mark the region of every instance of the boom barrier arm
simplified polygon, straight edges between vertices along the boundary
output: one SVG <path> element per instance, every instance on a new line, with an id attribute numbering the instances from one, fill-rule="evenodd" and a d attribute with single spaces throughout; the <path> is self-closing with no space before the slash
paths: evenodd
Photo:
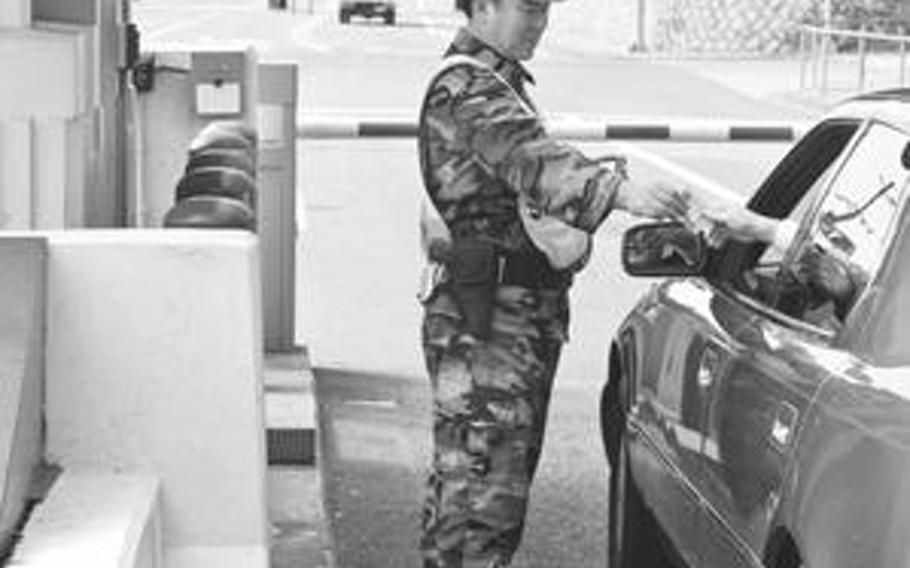
<path id="1" fill-rule="evenodd" d="M 547 126 L 549 132 L 558 138 L 577 141 L 594 141 L 615 140 L 638 141 L 705 142 L 791 142 L 797 140 L 808 130 L 810 123 L 798 122 L 747 121 L 737 122 L 718 120 L 680 119 L 670 120 L 591 118 L 569 117 L 548 121 Z M 321 116 L 312 115 L 299 118 L 297 125 L 297 137 L 301 139 L 399 138 L 412 138 L 417 136 L 417 123 L 414 119 L 398 118 L 334 116 Z"/>

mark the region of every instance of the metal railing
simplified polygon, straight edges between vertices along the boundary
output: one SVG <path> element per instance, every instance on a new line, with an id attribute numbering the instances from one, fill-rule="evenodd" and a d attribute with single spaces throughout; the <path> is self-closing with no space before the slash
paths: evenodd
<path id="1" fill-rule="evenodd" d="M 835 45 L 835 40 L 852 40 L 856 42 L 856 80 L 855 87 L 857 91 L 865 91 L 867 80 L 867 68 L 870 43 L 875 42 L 897 47 L 899 61 L 896 78 L 898 86 L 903 87 L 906 83 L 906 69 L 907 47 L 910 42 L 910 36 L 819 27 L 804 25 L 798 28 L 800 36 L 799 42 L 801 55 L 800 76 L 800 89 L 814 88 L 826 93 L 830 87 L 830 72 L 832 56 L 832 49 Z"/>

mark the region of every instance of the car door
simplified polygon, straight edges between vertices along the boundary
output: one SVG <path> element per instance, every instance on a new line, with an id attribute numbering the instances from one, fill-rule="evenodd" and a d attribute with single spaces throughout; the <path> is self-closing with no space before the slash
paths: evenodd
<path id="1" fill-rule="evenodd" d="M 689 326 L 680 318 L 671 291 L 683 281 L 674 281 L 655 288 L 639 309 L 640 323 L 620 337 L 623 356 L 632 373 L 637 376 L 629 410 L 629 433 L 628 440 L 629 460 L 635 481 L 646 503 L 681 556 L 691 565 L 697 565 L 699 558 L 699 498 L 688 481 L 688 473 L 697 465 L 700 448 L 700 435 L 684 417 L 688 413 L 683 407 L 684 393 L 691 389 L 684 382 L 688 375 L 680 366 L 684 360 L 679 354 L 684 345 L 689 342 Z"/>
<path id="2" fill-rule="evenodd" d="M 881 260 L 908 181 L 907 169 L 900 162 L 907 140 L 905 133 L 881 123 L 871 121 L 860 130 L 819 190 L 817 197 L 811 197 L 797 238 L 779 260 L 768 264 L 778 268 L 777 280 L 785 279 L 799 293 L 786 294 L 782 284 L 771 297 L 753 293 L 749 286 L 716 284 L 725 292 L 712 297 L 711 315 L 715 321 L 695 332 L 702 347 L 694 365 L 700 401 L 703 406 L 701 472 L 695 484 L 705 503 L 703 566 L 761 565 L 763 550 L 768 537 L 788 465 L 811 401 L 827 378 L 848 355 L 839 349 L 839 338 L 849 324 L 850 312 Z M 802 281 L 808 256 L 819 254 L 850 269 L 843 272 L 856 279 L 856 287 L 843 310 L 836 309 L 834 300 L 816 286 Z"/>
<path id="3" fill-rule="evenodd" d="M 621 338 L 624 359 L 634 366 L 636 377 L 629 412 L 631 430 L 629 456 L 635 481 L 650 509 L 682 556 L 692 564 L 701 566 L 704 557 L 714 557 L 719 549 L 726 554 L 718 566 L 748 565 L 752 559 L 743 546 L 706 545 L 704 535 L 719 535 L 721 545 L 731 532 L 717 529 L 711 503 L 717 483 L 705 483 L 705 455 L 718 455 L 718 438 L 710 430 L 715 377 L 726 369 L 737 367 L 728 363 L 754 348 L 757 310 L 769 308 L 743 294 L 736 296 L 725 289 L 724 282 L 740 275 L 740 271 L 723 272 L 738 265 L 750 266 L 767 257 L 753 246 L 730 246 L 716 255 L 717 274 L 711 281 L 699 278 L 677 278 L 660 283 L 640 305 L 635 322 Z M 767 215 L 802 217 L 828 182 L 859 126 L 860 120 L 827 120 L 808 133 L 781 162 L 758 191 L 750 206 Z M 804 404 L 812 385 L 794 394 L 795 420 Z M 771 399 L 753 420 L 769 416 L 776 410 Z M 758 371 L 776 378 L 780 373 L 762 370 Z M 756 481 L 766 485 L 771 473 Z"/>
<path id="4" fill-rule="evenodd" d="M 782 322 L 773 314 L 762 314 L 762 308 L 735 294 L 716 294 L 710 308 L 717 326 L 697 331 L 691 356 L 697 385 L 697 399 L 701 406 L 702 447 L 698 477 L 693 482 L 703 500 L 702 535 L 702 566 L 759 566 L 767 526 L 774 512 L 786 471 L 787 459 L 795 444 L 798 431 L 813 397 L 828 376 L 826 370 L 800 349 L 808 342 L 823 345 L 824 340 L 807 327 L 800 331 L 798 322 Z"/>
<path id="5" fill-rule="evenodd" d="M 738 402 L 730 408 L 749 409 L 735 418 L 772 425 L 777 412 L 791 413 L 781 418 L 787 423 L 797 420 L 815 385 L 800 385 L 800 389 L 787 389 L 785 381 L 796 382 L 794 372 L 775 368 L 775 360 L 759 356 L 749 359 L 749 355 L 758 351 L 761 339 L 757 314 L 762 304 L 743 295 L 739 297 L 713 282 L 698 278 L 671 279 L 658 286 L 641 312 L 649 322 L 646 331 L 652 351 L 641 353 L 641 378 L 632 411 L 648 443 L 632 459 L 646 465 L 648 459 L 659 465 L 636 467 L 646 500 L 683 556 L 700 567 L 708 557 L 719 566 L 750 565 L 752 559 L 743 546 L 724 546 L 728 532 L 713 526 L 720 517 L 712 514 L 712 503 L 719 503 L 716 491 L 731 489 L 713 478 L 718 475 L 717 459 L 705 459 L 705 455 L 719 457 L 722 445 L 728 468 L 750 467 L 756 465 L 745 458 L 752 448 L 737 440 L 721 439 L 711 425 L 718 409 L 711 407 L 721 393 L 729 396 L 723 400 Z M 812 131 L 786 156 L 757 193 L 752 205 L 769 216 L 804 215 L 810 208 L 813 196 L 821 191 L 858 128 L 858 121 L 827 121 Z M 735 486 L 737 503 L 754 508 L 768 492 L 781 465 L 769 462 L 747 484 Z M 731 267 L 731 259 L 746 265 L 764 257 L 750 247 L 731 247 L 717 258 L 718 266 Z M 750 375 L 769 378 L 764 389 L 771 393 L 765 401 L 748 390 L 758 383 L 746 378 Z M 720 375 L 735 368 L 740 379 L 723 390 Z M 705 543 L 705 535 L 722 537 L 717 542 Z M 785 431 L 777 434 L 787 443 Z M 725 277 L 721 272 L 717 279 L 722 283 Z"/>

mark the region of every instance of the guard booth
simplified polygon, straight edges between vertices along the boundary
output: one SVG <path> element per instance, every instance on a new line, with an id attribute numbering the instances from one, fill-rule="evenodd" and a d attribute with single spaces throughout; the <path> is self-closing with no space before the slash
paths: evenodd
<path id="1" fill-rule="evenodd" d="M 264 347 L 267 352 L 289 352 L 295 350 L 295 245 L 297 234 L 295 214 L 297 69 L 295 64 L 260 63 L 254 50 L 242 44 L 226 43 L 201 47 L 189 45 L 148 45 L 142 63 L 144 76 L 153 77 L 144 83 L 138 98 L 136 120 L 139 145 L 142 149 L 142 167 L 127 215 L 133 227 L 161 227 L 175 200 L 175 189 L 187 163 L 187 151 L 206 126 L 215 123 L 242 123 L 256 133 L 255 179 L 256 183 L 255 208 L 263 274 Z"/>
<path id="2" fill-rule="evenodd" d="M 128 0 L 3 0 L 0 4 L 0 124 L 0 232 L 119 226 L 124 223 L 124 198 L 131 168 L 128 113 L 131 92 L 126 73 L 132 44 Z M 43 407 L 47 247 L 42 239 L 24 234 L 0 241 L 0 383 L 0 559 L 9 552 L 11 541 L 33 497 L 45 446 Z"/>
<path id="3" fill-rule="evenodd" d="M 294 353 L 295 145 L 297 71 L 295 65 L 262 63 L 249 46 L 141 46 L 129 18 L 129 0 L 1 0 L 0 5 L 0 74 L 10 79 L 0 91 L 0 431 L 0 564 L 54 566 L 267 567 L 269 535 L 264 490 L 266 451 L 262 381 L 266 353 Z M 204 127 L 219 121 L 239 121 L 256 132 L 256 232 L 162 229 L 164 215 L 174 203 L 176 183 L 185 168 L 188 146 Z M 117 542 L 105 546 L 78 532 L 92 526 L 119 527 L 101 533 Z"/>
<path id="4" fill-rule="evenodd" d="M 133 164 L 128 115 L 132 97 L 127 72 L 135 46 L 134 29 L 129 27 L 129 0 L 4 0 L 0 5 L 0 75 L 4 78 L 0 96 L 0 186 L 4 187 L 0 208 L 0 230 L 13 230 L 123 226 L 124 200 Z"/>

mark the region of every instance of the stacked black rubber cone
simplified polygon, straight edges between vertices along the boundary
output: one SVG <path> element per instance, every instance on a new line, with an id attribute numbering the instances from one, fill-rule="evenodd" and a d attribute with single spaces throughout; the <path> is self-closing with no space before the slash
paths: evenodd
<path id="1" fill-rule="evenodd" d="M 164 218 L 164 227 L 243 229 L 254 231 L 256 226 L 255 204 L 256 200 L 256 184 L 255 180 L 256 146 L 255 133 L 240 122 L 217 121 L 205 127 L 190 144 L 185 170 L 176 187 L 174 204 Z"/>

